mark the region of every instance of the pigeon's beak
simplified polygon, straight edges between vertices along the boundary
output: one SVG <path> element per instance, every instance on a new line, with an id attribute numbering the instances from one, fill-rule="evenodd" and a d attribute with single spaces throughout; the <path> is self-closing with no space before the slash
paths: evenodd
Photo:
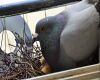
<path id="1" fill-rule="evenodd" d="M 34 38 L 38 37 L 38 33 L 34 33 L 36 34 L 33 34 L 33 38 Z"/>
<path id="2" fill-rule="evenodd" d="M 38 33 L 34 33 L 36 34 L 33 34 L 33 43 L 36 41 L 38 41 Z"/>

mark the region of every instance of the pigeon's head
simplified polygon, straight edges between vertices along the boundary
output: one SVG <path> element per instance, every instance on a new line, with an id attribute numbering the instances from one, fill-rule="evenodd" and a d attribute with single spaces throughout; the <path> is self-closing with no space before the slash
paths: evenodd
<path id="1" fill-rule="evenodd" d="M 45 18 L 39 21 L 36 26 L 36 33 L 40 34 L 38 35 L 41 36 L 43 38 L 45 36 L 51 34 L 55 20 L 56 19 L 52 19 L 52 17 L 48 17 L 46 18 Z"/>

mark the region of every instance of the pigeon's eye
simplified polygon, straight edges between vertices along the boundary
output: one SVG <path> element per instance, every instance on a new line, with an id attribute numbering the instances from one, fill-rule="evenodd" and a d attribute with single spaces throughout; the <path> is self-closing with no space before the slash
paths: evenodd
<path id="1" fill-rule="evenodd" d="M 42 32 L 46 31 L 46 29 L 47 28 L 43 27 L 41 29 Z"/>

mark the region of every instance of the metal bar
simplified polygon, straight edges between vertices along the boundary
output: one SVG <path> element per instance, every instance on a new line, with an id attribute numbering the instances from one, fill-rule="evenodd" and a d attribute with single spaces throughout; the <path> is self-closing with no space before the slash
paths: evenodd
<path id="1" fill-rule="evenodd" d="M 35 11 L 41 10 L 52 7 L 64 4 L 77 1 L 81 1 L 79 0 L 25 0 L 21 1 L 19 0 L 19 2 L 10 3 L 6 4 L 1 4 L 0 7 L 0 17 L 8 16 L 22 14 Z"/>

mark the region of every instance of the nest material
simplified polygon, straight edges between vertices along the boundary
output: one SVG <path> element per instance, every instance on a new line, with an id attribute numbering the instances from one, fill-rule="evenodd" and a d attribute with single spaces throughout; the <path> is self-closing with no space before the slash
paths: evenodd
<path id="1" fill-rule="evenodd" d="M 20 43 L 21 44 L 17 46 L 18 50 L 15 54 L 14 52 L 8 54 L 4 53 L 1 49 L 0 54 L 0 80 L 11 80 L 15 79 L 13 80 L 20 79 L 24 79 L 33 77 L 37 76 L 42 75 L 44 74 L 42 70 L 41 70 L 44 64 L 45 63 L 42 63 L 41 59 L 43 58 L 40 47 L 39 48 L 38 43 L 35 47 L 33 44 L 33 50 L 29 49 L 28 50 L 26 45 L 25 47 L 25 45 Z M 24 42 L 22 41 L 24 40 L 20 39 L 20 37 L 18 38 L 21 40 L 22 40 L 21 42 Z"/>
<path id="2" fill-rule="evenodd" d="M 8 80 L 15 79 L 13 80 L 18 79 L 22 79 L 29 78 L 35 76 L 33 77 L 37 76 L 45 74 L 44 73 L 38 70 L 34 69 L 32 65 L 26 62 L 22 63 L 20 63 L 20 65 L 18 67 L 14 68 L 11 70 L 5 73 L 4 75 L 0 76 L 0 80 Z"/>

